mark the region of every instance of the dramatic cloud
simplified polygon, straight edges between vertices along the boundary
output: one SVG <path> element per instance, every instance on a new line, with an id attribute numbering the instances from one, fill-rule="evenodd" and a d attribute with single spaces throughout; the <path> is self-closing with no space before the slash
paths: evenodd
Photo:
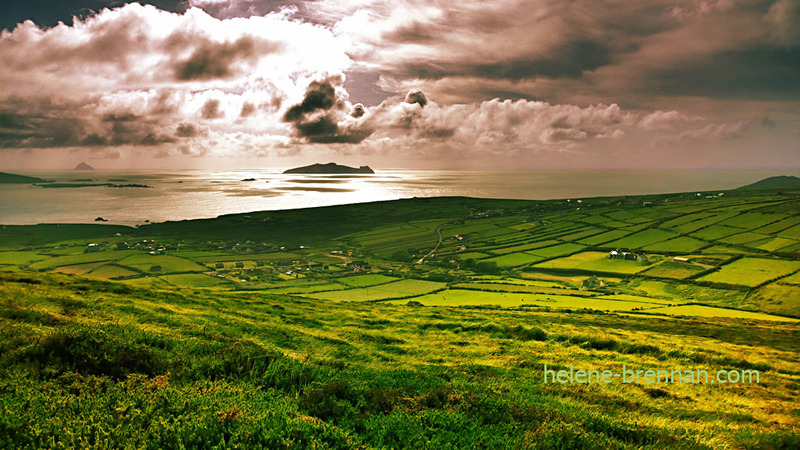
<path id="1" fill-rule="evenodd" d="M 403 0 L 392 2 L 361 0 L 187 0 L 129 1 L 70 0 L 40 14 L 16 4 L 4 8 L 4 30 L 0 36 L 0 144 L 4 153 L 33 166 L 39 149 L 59 149 L 124 162 L 140 156 L 179 166 L 190 159 L 193 168 L 205 157 L 241 164 L 291 164 L 288 160 L 344 157 L 361 158 L 375 166 L 449 167 L 452 161 L 475 161 L 477 167 L 524 168 L 710 166 L 717 157 L 737 167 L 796 164 L 800 122 L 800 3 L 793 0 L 627 0 L 611 2 L 542 0 L 463 1 Z"/>
<path id="2" fill-rule="evenodd" d="M 359 143 L 372 134 L 372 130 L 359 127 L 360 123 L 353 121 L 364 115 L 363 105 L 357 105 L 361 108 L 350 107 L 351 111 L 349 115 L 344 111 L 349 107 L 349 103 L 346 99 L 346 94 L 342 88 L 343 80 L 341 76 L 332 76 L 319 81 L 313 81 L 307 89 L 302 102 L 289 108 L 282 119 L 293 124 L 298 136 L 314 143 Z"/>

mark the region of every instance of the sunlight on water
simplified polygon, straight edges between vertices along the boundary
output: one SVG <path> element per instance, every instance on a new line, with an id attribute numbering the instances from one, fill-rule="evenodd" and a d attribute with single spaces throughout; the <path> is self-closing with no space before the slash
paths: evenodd
<path id="1" fill-rule="evenodd" d="M 88 223 L 100 216 L 112 223 L 130 225 L 161 221 L 216 217 L 224 214 L 312 207 L 416 197 L 457 196 L 494 198 L 542 199 L 730 189 L 776 174 L 798 175 L 794 173 L 741 171 L 519 172 L 477 172 L 382 170 L 373 175 L 332 174 L 328 175 L 282 174 L 278 169 L 265 170 L 213 171 L 187 171 L 167 173 L 119 172 L 56 172 L 27 174 L 64 183 L 87 183 L 142 184 L 152 187 L 115 187 L 43 188 L 39 186 L 0 184 L 0 224 L 62 223 Z"/>

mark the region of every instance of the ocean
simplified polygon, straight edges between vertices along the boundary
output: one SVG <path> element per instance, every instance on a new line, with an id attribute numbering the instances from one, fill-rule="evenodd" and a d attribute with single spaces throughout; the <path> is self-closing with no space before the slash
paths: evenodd
<path id="1" fill-rule="evenodd" d="M 312 175 L 282 174 L 279 169 L 225 171 L 199 170 L 157 173 L 107 171 L 23 173 L 59 182 L 138 184 L 151 187 L 112 187 L 46 188 L 24 184 L 0 184 L 0 224 L 8 225 L 46 223 L 93 223 L 98 216 L 112 224 L 135 225 L 144 223 L 215 217 L 225 214 L 313 207 L 417 197 L 452 196 L 516 199 L 574 199 L 603 196 L 695 191 L 708 192 L 735 188 L 773 175 L 800 175 L 797 171 L 577 171 L 541 172 L 486 172 L 403 170 L 377 170 L 375 175 Z"/>

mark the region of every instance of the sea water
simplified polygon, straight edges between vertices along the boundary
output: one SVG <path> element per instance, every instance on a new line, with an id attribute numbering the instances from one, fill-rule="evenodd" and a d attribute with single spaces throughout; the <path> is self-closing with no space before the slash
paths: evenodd
<path id="1" fill-rule="evenodd" d="M 225 214 L 313 207 L 417 197 L 450 196 L 515 199 L 576 199 L 590 197 L 675 192 L 708 192 L 735 188 L 773 175 L 800 175 L 797 171 L 573 171 L 547 172 L 486 172 L 399 170 L 377 170 L 375 175 L 328 175 L 284 174 L 278 169 L 263 170 L 187 171 L 160 173 L 106 171 L 24 173 L 28 175 L 66 183 L 110 183 L 118 185 L 138 184 L 150 187 L 89 187 L 47 188 L 26 184 L 0 184 L 0 224 L 73 223 L 90 223 L 101 217 L 114 224 L 133 225 L 154 222 L 215 217 Z"/>

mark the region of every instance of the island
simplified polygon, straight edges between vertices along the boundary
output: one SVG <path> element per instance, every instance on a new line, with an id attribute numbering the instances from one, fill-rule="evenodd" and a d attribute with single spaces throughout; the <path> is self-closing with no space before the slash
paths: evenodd
<path id="1" fill-rule="evenodd" d="M 44 183 L 48 183 L 52 180 L 46 180 L 41 178 L 22 175 L 2 172 L 0 172 L 0 183 L 5 184 L 21 184 Z"/>
<path id="2" fill-rule="evenodd" d="M 368 166 L 361 166 L 357 168 L 341 165 L 332 162 L 325 164 L 316 164 L 290 169 L 283 172 L 285 174 L 340 174 L 344 173 L 349 174 L 374 174 L 374 171 Z"/>
<path id="3" fill-rule="evenodd" d="M 80 162 L 73 170 L 78 171 L 85 171 L 94 170 L 94 168 L 88 164 L 84 162 Z"/>

